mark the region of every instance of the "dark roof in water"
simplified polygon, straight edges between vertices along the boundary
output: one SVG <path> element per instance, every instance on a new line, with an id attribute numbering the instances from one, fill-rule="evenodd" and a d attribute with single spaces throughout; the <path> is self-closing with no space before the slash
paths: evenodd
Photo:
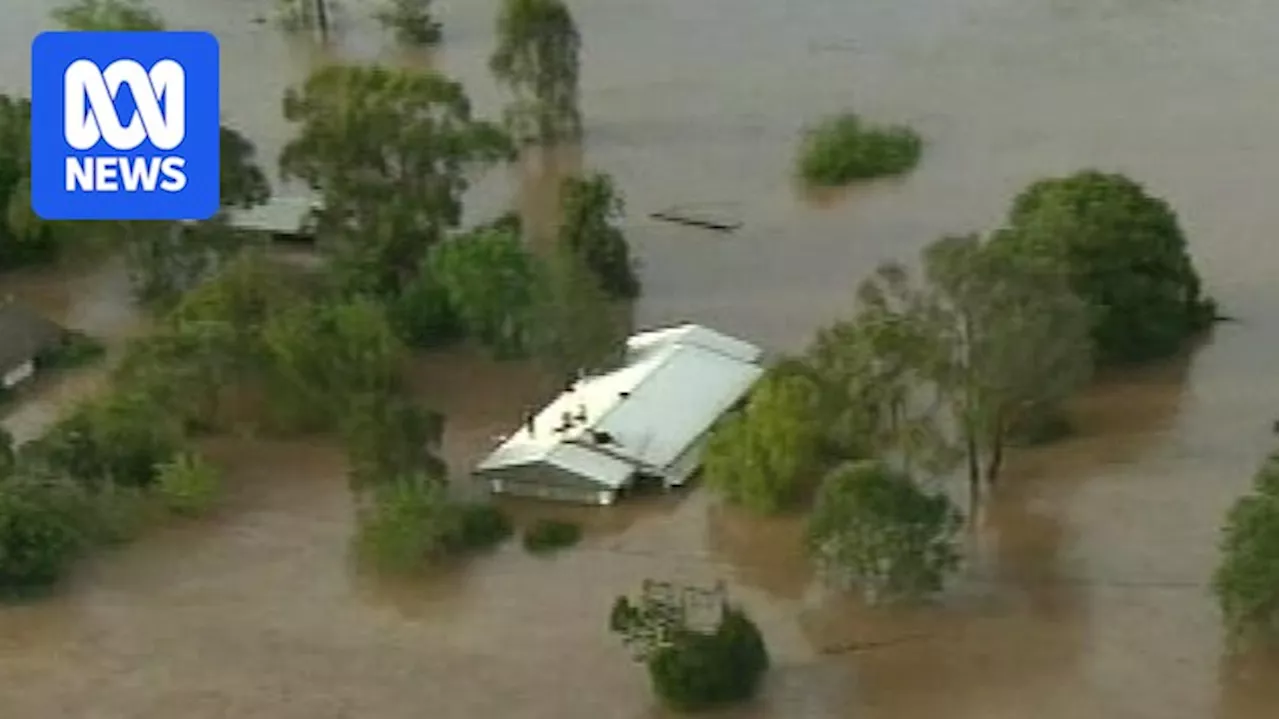
<path id="1" fill-rule="evenodd" d="M 0 298 L 0 373 L 9 372 L 60 341 L 63 331 L 59 325 L 44 317 L 26 305 L 10 298 Z"/>

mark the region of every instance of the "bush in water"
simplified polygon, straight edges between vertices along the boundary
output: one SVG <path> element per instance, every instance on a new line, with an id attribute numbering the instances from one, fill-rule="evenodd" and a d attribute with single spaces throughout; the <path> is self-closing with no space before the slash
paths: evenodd
<path id="1" fill-rule="evenodd" d="M 798 169 L 799 175 L 810 184 L 822 186 L 843 185 L 854 181 L 902 174 L 914 168 L 922 153 L 923 141 L 916 132 L 905 126 L 871 126 L 854 113 L 844 113 L 824 120 L 804 133 L 799 152 Z"/>
<path id="2" fill-rule="evenodd" d="M 525 529 L 522 539 L 523 545 L 526 550 L 533 553 L 542 553 L 549 552 L 574 545 L 580 540 L 582 532 L 580 526 L 571 522 L 548 519 L 540 519 Z"/>
<path id="3" fill-rule="evenodd" d="M 0 483 L 0 595 L 20 596 L 46 588 L 57 581 L 81 548 L 82 541 L 72 488 L 58 483 L 49 483 L 23 477 L 11 477 Z"/>

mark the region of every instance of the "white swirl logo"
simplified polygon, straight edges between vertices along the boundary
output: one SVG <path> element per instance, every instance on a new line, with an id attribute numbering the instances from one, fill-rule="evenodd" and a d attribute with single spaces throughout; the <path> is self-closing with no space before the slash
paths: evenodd
<path id="1" fill-rule="evenodd" d="M 102 140 L 118 151 L 131 151 L 147 140 L 160 151 L 172 150 L 182 143 L 185 137 L 185 72 L 180 63 L 167 59 L 156 62 L 148 72 L 137 61 L 126 59 L 116 60 L 102 70 L 92 61 L 82 59 L 71 62 L 64 74 L 65 103 L 64 112 L 64 132 L 66 143 L 76 150 L 89 150 Z M 121 123 L 113 102 L 121 87 L 127 84 L 136 103 L 136 110 L 126 125 Z"/>

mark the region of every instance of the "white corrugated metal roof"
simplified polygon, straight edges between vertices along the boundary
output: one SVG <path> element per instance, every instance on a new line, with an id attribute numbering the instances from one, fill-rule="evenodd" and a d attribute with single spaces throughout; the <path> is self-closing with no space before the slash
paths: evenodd
<path id="1" fill-rule="evenodd" d="M 623 486 L 635 471 L 634 466 L 629 462 L 603 454 L 590 448 L 567 442 L 553 446 L 542 461 L 570 472 L 584 476 L 613 489 Z"/>
<path id="2" fill-rule="evenodd" d="M 229 212 L 231 225 L 241 229 L 265 232 L 286 233 L 299 233 L 306 223 L 310 212 L 321 207 L 319 199 L 304 197 L 273 197 L 265 203 L 248 209 L 236 209 Z"/>
<path id="3" fill-rule="evenodd" d="M 760 366 L 693 345 L 675 345 L 660 354 L 658 363 L 626 401 L 618 403 L 594 424 L 594 429 L 606 431 L 618 441 L 626 455 L 651 468 L 665 468 L 712 425 L 716 420 L 746 393 L 764 371 Z"/>
<path id="4" fill-rule="evenodd" d="M 637 356 L 646 354 L 659 348 L 677 344 L 699 346 L 747 362 L 757 362 L 763 357 L 763 350 L 752 344 L 697 324 L 684 324 L 676 326 L 646 331 L 633 335 L 627 342 L 628 353 Z"/>
<path id="5" fill-rule="evenodd" d="M 632 352 L 631 363 L 615 371 L 583 380 L 540 411 L 531 424 L 520 428 L 478 466 L 480 471 L 541 462 L 555 465 L 611 487 L 619 486 L 637 469 L 664 473 L 724 412 L 745 395 L 764 370 L 753 361 L 763 353 L 751 344 L 693 325 L 638 334 L 627 343 Z M 607 433 L 611 441 L 601 446 L 594 441 L 597 433 Z M 567 414 L 572 420 L 567 430 L 559 431 Z M 719 347 L 706 347 L 705 342 L 715 342 Z"/>

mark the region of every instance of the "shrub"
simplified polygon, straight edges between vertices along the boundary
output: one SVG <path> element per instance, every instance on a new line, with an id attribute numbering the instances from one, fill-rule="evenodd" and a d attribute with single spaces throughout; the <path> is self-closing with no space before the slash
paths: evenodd
<path id="1" fill-rule="evenodd" d="M 620 635 L 635 659 L 646 665 L 654 691 L 665 705 L 680 711 L 695 711 L 746 700 L 754 696 L 769 665 L 768 653 L 759 630 L 746 614 L 728 602 L 721 587 L 709 591 L 692 587 L 676 587 L 667 583 L 646 580 L 641 601 L 634 603 L 625 596 L 617 598 L 610 616 L 610 630 Z M 708 629 L 695 627 L 690 616 L 697 609 L 708 606 L 718 611 L 715 627 Z M 691 598 L 701 595 L 696 602 Z"/>
<path id="2" fill-rule="evenodd" d="M 157 506 L 143 489 L 136 487 L 108 482 L 96 488 L 84 490 L 79 499 L 84 505 L 83 515 L 86 519 L 85 529 L 87 538 L 94 543 L 107 546 L 127 544 L 137 538 L 156 518 Z"/>
<path id="3" fill-rule="evenodd" d="M 1173 210 L 1162 199 L 1152 196 L 1138 183 L 1122 175 L 1085 171 L 1066 177 L 1041 180 L 1031 184 L 1014 199 L 1006 228 L 996 234 L 995 242 L 1028 257 L 1045 260 L 1065 270 L 1071 289 L 1092 311 L 1091 335 L 1100 361 L 1111 364 L 1137 362 L 1169 356 L 1178 351 L 1189 336 L 1204 329 L 1214 319 L 1215 305 L 1201 293 L 1201 282 L 1188 253 L 1186 239 Z"/>
<path id="4" fill-rule="evenodd" d="M 522 538 L 523 545 L 526 550 L 533 553 L 542 553 L 549 552 L 574 545 L 580 540 L 582 533 L 579 525 L 571 522 L 549 519 L 540 519 L 525 529 Z"/>
<path id="5" fill-rule="evenodd" d="M 1213 587 L 1229 629 L 1238 636 L 1254 631 L 1274 637 L 1277 625 L 1278 585 L 1277 535 L 1280 525 L 1280 504 L 1277 497 L 1277 464 L 1274 454 L 1258 473 L 1252 492 L 1238 500 L 1230 511 L 1222 532 L 1221 549 L 1224 556 L 1213 578 Z"/>
<path id="6" fill-rule="evenodd" d="M 902 174 L 914 168 L 922 154 L 923 142 L 917 133 L 905 126 L 875 126 L 867 124 L 856 114 L 845 113 L 824 120 L 804 133 L 799 153 L 799 175 L 810 184 L 825 186 L 843 185 L 858 180 Z"/>
<path id="7" fill-rule="evenodd" d="M 450 551 L 457 552 L 475 551 L 490 548 L 509 538 L 513 532 L 513 527 L 509 517 L 493 504 L 485 502 L 456 504 L 458 516 L 458 526 L 456 532 L 449 542 Z"/>
<path id="8" fill-rule="evenodd" d="M 742 411 L 727 417 L 714 428 L 707 443 L 703 461 L 703 476 L 708 486 L 720 492 L 728 502 L 761 514 L 777 513 L 792 508 L 803 498 L 820 466 L 825 427 L 819 416 L 823 394 L 813 379 L 801 374 L 775 369 L 754 386 Z"/>
<path id="9" fill-rule="evenodd" d="M 75 511 L 76 503 L 70 500 L 70 491 L 67 487 L 26 478 L 12 477 L 0 483 L 0 594 L 20 596 L 46 588 L 56 582 L 79 551 L 83 538 L 78 528 L 80 524 Z"/>
<path id="10" fill-rule="evenodd" d="M 510 520 L 491 503 L 461 503 L 450 500 L 446 483 L 423 475 L 414 475 L 375 487 L 373 502 L 360 512 L 357 542 L 359 554 L 381 572 L 407 573 L 454 555 L 490 547 L 511 535 Z"/>
<path id="11" fill-rule="evenodd" d="M 824 480 L 816 499 L 808 528 L 810 550 L 829 578 L 839 585 L 860 587 L 870 602 L 882 599 L 913 599 L 941 589 L 946 575 L 955 568 L 959 560 L 954 539 L 961 525 L 959 512 L 945 495 L 926 493 L 906 477 L 877 462 L 858 462 L 836 470 Z"/>
<path id="12" fill-rule="evenodd" d="M 55 425 L 46 435 L 24 448 L 24 453 L 50 469 L 56 476 L 64 476 L 91 486 L 109 481 L 121 485 L 144 487 L 154 482 L 158 465 L 173 455 L 181 443 L 182 431 L 163 410 L 145 398 L 134 394 L 114 393 L 100 400 L 82 405 Z"/>
<path id="13" fill-rule="evenodd" d="M 450 301 L 448 291 L 424 262 L 418 272 L 406 285 L 398 296 L 389 304 L 388 317 L 400 338 L 409 346 L 422 349 L 435 348 L 445 346 L 461 338 L 464 333 L 460 318 Z"/>
<path id="14" fill-rule="evenodd" d="M 597 280 L 600 288 L 608 298 L 620 300 L 634 299 L 641 294 L 641 285 L 636 273 L 628 242 L 619 225 L 624 212 L 624 202 L 609 175 L 596 173 L 583 178 L 567 178 L 562 185 L 561 211 L 563 218 L 559 232 L 559 246 L 580 259 Z"/>
<path id="15" fill-rule="evenodd" d="M 421 476 L 412 476 L 381 485 L 374 490 L 372 504 L 361 509 L 358 520 L 357 548 L 362 557 L 380 571 L 395 573 L 411 572 L 445 556 L 461 530 L 461 517 L 447 497 L 447 489 L 441 482 Z"/>
<path id="16" fill-rule="evenodd" d="M 385 28 L 393 30 L 398 41 L 404 44 L 413 46 L 432 45 L 441 39 L 441 24 L 433 19 L 430 10 L 431 0 L 389 0 L 385 7 L 375 12 L 374 16 Z"/>
<path id="17" fill-rule="evenodd" d="M 726 607 L 720 625 L 712 634 L 689 630 L 679 632 L 672 644 L 659 650 L 647 663 L 653 690 L 667 706 L 680 711 L 696 711 L 747 700 L 754 696 L 769 662 L 763 639 L 754 623 L 739 610 Z"/>
<path id="18" fill-rule="evenodd" d="M 160 499 L 168 510 L 177 514 L 195 516 L 207 512 L 217 499 L 220 491 L 220 478 L 217 470 L 197 454 L 184 451 L 160 466 L 156 486 Z"/>

